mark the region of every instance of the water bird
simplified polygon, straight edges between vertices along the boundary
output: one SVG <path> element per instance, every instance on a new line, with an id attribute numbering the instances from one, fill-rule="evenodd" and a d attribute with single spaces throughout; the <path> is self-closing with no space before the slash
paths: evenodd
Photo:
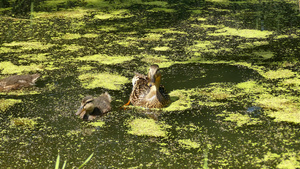
<path id="1" fill-rule="evenodd" d="M 107 113 L 111 110 L 111 106 L 110 104 L 112 100 L 111 97 L 108 92 L 106 92 L 95 98 L 91 96 L 87 96 L 82 100 L 80 108 L 78 110 L 75 115 L 79 115 L 81 119 L 89 121 L 91 121 L 97 118 L 98 117 L 102 116 Z"/>
<path id="2" fill-rule="evenodd" d="M 147 76 L 139 73 L 135 73 L 135 75 L 132 80 L 132 84 L 133 86 L 128 103 L 121 107 L 124 108 L 130 104 L 131 103 L 135 106 L 139 106 L 147 108 L 160 108 L 164 107 L 168 105 L 170 101 L 170 98 L 164 87 L 165 86 L 160 85 L 161 81 L 161 73 L 158 65 L 154 64 L 156 65 L 151 65 Z"/>
<path id="3" fill-rule="evenodd" d="M 34 85 L 35 85 L 35 83 L 40 76 L 40 74 L 34 74 L 30 75 L 16 75 L 10 76 L 0 80 L 0 92 L 5 91 L 17 90 L 23 88 L 30 87 Z"/>

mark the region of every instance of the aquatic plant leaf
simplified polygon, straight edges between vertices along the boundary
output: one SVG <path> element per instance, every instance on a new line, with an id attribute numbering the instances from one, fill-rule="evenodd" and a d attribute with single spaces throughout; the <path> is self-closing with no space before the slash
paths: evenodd
<path id="1" fill-rule="evenodd" d="M 84 166 L 90 161 L 94 154 L 93 152 L 84 162 L 83 164 L 78 167 L 78 169 L 82 168 Z"/>
<path id="2" fill-rule="evenodd" d="M 58 154 L 55 165 L 55 169 L 59 169 L 60 157 L 60 155 Z"/>

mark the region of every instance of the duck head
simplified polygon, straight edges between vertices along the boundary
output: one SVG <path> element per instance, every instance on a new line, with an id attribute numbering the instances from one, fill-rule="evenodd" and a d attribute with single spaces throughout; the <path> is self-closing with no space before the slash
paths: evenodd
<path id="1" fill-rule="evenodd" d="M 156 65 L 151 65 L 149 71 L 148 75 L 149 81 L 148 85 L 151 89 L 152 86 L 154 86 L 158 89 L 160 85 L 161 79 L 161 73 L 158 65 L 154 64 Z"/>
<path id="2" fill-rule="evenodd" d="M 82 102 L 80 108 L 78 110 L 75 115 L 80 115 L 81 118 L 83 118 L 86 113 L 90 113 L 93 112 L 93 111 L 95 107 L 94 103 L 92 102 L 94 102 L 94 98 L 92 96 L 88 96 L 86 97 L 82 100 Z"/>

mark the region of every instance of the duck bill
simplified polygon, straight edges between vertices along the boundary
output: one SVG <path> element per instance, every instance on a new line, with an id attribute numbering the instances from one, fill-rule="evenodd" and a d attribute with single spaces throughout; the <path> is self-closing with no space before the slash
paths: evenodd
<path id="1" fill-rule="evenodd" d="M 77 111 L 75 115 L 79 115 L 84 111 L 84 107 L 82 105 Z"/>
<path id="2" fill-rule="evenodd" d="M 155 85 L 155 78 L 152 74 L 150 77 L 149 83 L 148 81 L 148 86 L 151 87 L 154 85 Z"/>

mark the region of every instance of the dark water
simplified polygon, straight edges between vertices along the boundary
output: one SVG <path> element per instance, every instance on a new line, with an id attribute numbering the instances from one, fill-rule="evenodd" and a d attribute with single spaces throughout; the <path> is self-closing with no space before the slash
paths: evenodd
<path id="1" fill-rule="evenodd" d="M 172 127 L 167 129 L 167 137 L 161 138 L 136 136 L 126 133 L 130 129 L 125 121 L 140 117 L 149 118 L 142 110 L 119 110 L 123 102 L 112 101 L 113 111 L 101 119 L 106 124 L 102 127 L 95 127 L 89 126 L 74 115 L 80 104 L 81 96 L 88 94 L 96 96 L 107 90 L 100 88 L 88 90 L 81 87 L 75 72 L 72 68 L 67 68 L 63 71 L 52 71 L 39 81 L 36 86 L 36 90 L 42 90 L 42 94 L 27 96 L 5 96 L 8 97 L 22 99 L 23 102 L 14 106 L 2 114 L 2 127 L 4 135 L 1 154 L 2 158 L 1 162 L 2 166 L 17 168 L 30 168 L 35 167 L 39 168 L 52 167 L 58 153 L 62 159 L 67 160 L 68 166 L 78 166 L 93 152 L 94 156 L 88 164 L 89 168 L 125 168 L 137 166 L 142 166 L 150 168 L 194 168 L 204 166 L 204 155 L 208 156 L 210 166 L 214 167 L 223 166 L 222 159 L 226 159 L 230 166 L 234 167 L 247 166 L 251 165 L 254 159 L 270 149 L 262 146 L 266 143 L 262 134 L 257 135 L 256 132 L 274 132 L 277 128 L 266 121 L 271 130 L 266 131 L 263 125 L 244 127 L 234 130 L 222 123 L 216 114 L 227 108 L 221 107 L 211 108 L 201 107 L 175 112 L 161 112 L 157 117 L 158 122 L 164 122 Z M 177 64 L 163 70 L 163 82 L 168 90 L 186 89 L 206 86 L 211 83 L 221 82 L 236 83 L 259 77 L 254 71 L 246 68 L 220 64 L 189 64 L 181 65 Z M 39 118 L 37 127 L 33 129 L 15 128 L 9 129 L 9 122 L 6 116 Z M 119 91 L 107 91 L 112 95 L 114 100 L 120 99 L 126 102 L 131 89 L 129 83 L 123 92 Z M 190 139 L 199 144 L 199 148 L 187 149 L 179 145 L 178 139 Z M 282 146 L 274 136 L 267 133 L 268 138 L 276 141 L 273 146 L 277 148 Z M 55 88 L 43 90 L 48 83 L 54 83 Z M 168 150 L 167 155 L 161 150 Z M 71 130 L 76 134 L 68 134 Z M 240 162 L 234 162 L 237 158 Z"/>
<path id="2" fill-rule="evenodd" d="M 68 166 L 79 166 L 90 154 L 95 153 L 92 159 L 88 164 L 88 168 L 125 168 L 137 166 L 146 166 L 150 168 L 194 168 L 204 166 L 204 155 L 208 155 L 208 164 L 212 167 L 217 167 L 229 165 L 234 168 L 245 167 L 256 167 L 252 165 L 256 158 L 263 156 L 267 151 L 280 152 L 287 148 L 293 148 L 295 145 L 286 145 L 281 142 L 282 139 L 296 139 L 297 135 L 284 134 L 286 130 L 295 130 L 291 128 L 286 128 L 267 120 L 260 125 L 246 126 L 235 130 L 215 115 L 229 108 L 223 107 L 216 107 L 212 108 L 197 106 L 186 111 L 170 112 L 162 112 L 157 118 L 158 122 L 164 122 L 172 127 L 167 129 L 167 138 L 142 137 L 128 134 L 127 120 L 140 117 L 149 118 L 143 111 L 131 110 L 119 110 L 120 106 L 127 101 L 131 88 L 130 83 L 124 86 L 124 91 L 107 91 L 112 95 L 114 100 L 120 99 L 124 102 L 116 101 L 112 102 L 113 111 L 101 119 L 106 124 L 102 127 L 95 127 L 89 126 L 74 115 L 80 104 L 81 98 L 85 95 L 92 95 L 96 96 L 107 90 L 100 88 L 89 90 L 82 88 L 78 80 L 76 71 L 67 68 L 62 71 L 52 71 L 38 82 L 35 89 L 41 90 L 41 94 L 20 96 L 2 96 L 0 97 L 21 99 L 23 102 L 14 106 L 1 114 L 2 141 L 1 148 L 1 167 L 26 168 L 40 168 L 53 167 L 57 154 L 60 154 L 62 159 L 67 161 Z M 253 70 L 232 66 L 216 64 L 189 64 L 185 65 L 175 65 L 163 70 L 163 83 L 169 91 L 180 89 L 200 88 L 212 83 L 220 82 L 237 83 L 258 77 Z M 36 118 L 39 123 L 34 129 L 14 128 L 9 127 L 10 122 L 7 116 Z M 186 149 L 179 145 L 178 139 L 190 139 L 199 144 L 199 148 Z M 45 87 L 49 83 L 54 83 L 54 89 L 50 90 Z M 243 111 L 244 107 L 238 107 L 234 110 Z M 166 150 L 170 153 L 166 154 L 160 150 Z M 68 134 L 71 130 L 76 134 Z M 273 134 L 280 132 L 283 134 Z"/>

